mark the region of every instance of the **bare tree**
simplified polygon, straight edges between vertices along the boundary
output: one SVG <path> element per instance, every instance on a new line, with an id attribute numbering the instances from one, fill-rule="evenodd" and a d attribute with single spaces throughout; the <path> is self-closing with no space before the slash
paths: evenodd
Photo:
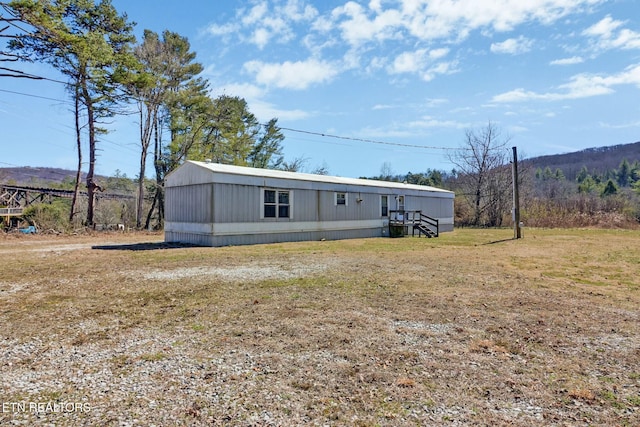
<path id="1" fill-rule="evenodd" d="M 304 157 L 297 157 L 290 161 L 283 161 L 281 165 L 277 168 L 280 170 L 292 172 L 301 172 L 308 159 Z"/>
<path id="2" fill-rule="evenodd" d="M 497 226 L 501 225 L 504 214 L 508 209 L 510 197 L 511 179 L 510 169 L 508 163 L 508 144 L 511 138 L 502 136 L 500 131 L 493 123 L 489 122 L 486 127 L 476 130 L 467 130 L 464 142 L 461 147 L 450 155 L 449 159 L 457 168 L 457 180 L 459 188 L 464 198 L 471 207 L 473 214 L 470 225 L 481 226 Z"/>
<path id="3" fill-rule="evenodd" d="M 381 180 L 388 181 L 392 181 L 395 174 L 392 167 L 391 163 L 387 161 L 385 161 L 381 166 L 379 179 Z"/>

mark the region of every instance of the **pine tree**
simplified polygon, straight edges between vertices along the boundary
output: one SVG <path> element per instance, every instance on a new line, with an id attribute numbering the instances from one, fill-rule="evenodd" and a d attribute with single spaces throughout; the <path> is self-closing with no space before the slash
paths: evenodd
<path id="1" fill-rule="evenodd" d="M 78 156 L 81 157 L 80 144 L 80 117 L 82 108 L 86 122 L 89 153 L 89 166 L 86 178 L 88 201 L 86 224 L 91 227 L 94 222 L 94 194 L 102 188 L 94 181 L 98 136 L 107 131 L 97 125 L 101 119 L 115 115 L 122 95 L 121 88 L 128 76 L 128 71 L 137 64 L 130 49 L 135 39 L 133 35 L 133 24 L 128 22 L 126 15 L 120 16 L 108 0 L 101 0 L 97 3 L 91 0 L 16 0 L 9 3 L 9 7 L 14 10 L 18 17 L 32 27 L 33 31 L 23 34 L 10 41 L 9 47 L 30 60 L 47 62 L 68 78 L 68 87 L 75 101 L 76 130 L 78 141 Z"/>

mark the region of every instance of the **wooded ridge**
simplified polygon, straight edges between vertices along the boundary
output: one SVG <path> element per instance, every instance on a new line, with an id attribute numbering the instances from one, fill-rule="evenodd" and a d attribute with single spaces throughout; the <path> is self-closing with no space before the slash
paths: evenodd
<path id="1" fill-rule="evenodd" d="M 639 142 L 603 147 L 589 148 L 584 150 L 563 154 L 541 156 L 523 160 L 522 163 L 529 166 L 532 170 L 541 169 L 548 167 L 552 170 L 561 169 L 567 180 L 574 181 L 580 171 L 584 166 L 592 174 L 602 175 L 608 171 L 618 168 L 621 162 L 625 159 L 630 163 L 640 159 L 640 140 Z"/>
<path id="2" fill-rule="evenodd" d="M 618 168 L 621 162 L 625 159 L 631 163 L 635 161 L 640 161 L 640 141 L 633 143 L 602 147 L 596 147 L 574 152 L 561 154 L 540 156 L 521 160 L 530 170 L 549 168 L 553 171 L 561 169 L 566 179 L 571 181 L 575 180 L 580 170 L 585 166 L 591 174 L 603 174 L 610 170 Z M 40 183 L 62 183 L 74 179 L 75 171 L 58 168 L 30 166 L 14 167 L 0 168 L 0 182 L 12 182 L 17 184 Z M 107 176 L 99 176 L 97 180 L 107 180 Z M 118 178 L 124 177 L 116 172 Z"/>

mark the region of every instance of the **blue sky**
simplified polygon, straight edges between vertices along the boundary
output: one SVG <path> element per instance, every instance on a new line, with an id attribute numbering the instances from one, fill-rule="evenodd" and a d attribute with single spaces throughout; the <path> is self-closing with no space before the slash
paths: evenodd
<path id="1" fill-rule="evenodd" d="M 352 177 L 378 175 L 384 162 L 396 173 L 419 172 L 431 169 L 452 170 L 446 154 L 463 144 L 466 130 L 483 128 L 490 120 L 525 157 L 561 153 L 592 147 L 631 143 L 640 140 L 640 10 L 635 0 L 382 0 L 360 1 L 326 0 L 185 1 L 157 0 L 152 3 L 112 0 L 116 9 L 135 22 L 138 37 L 147 28 L 159 33 L 167 29 L 187 37 L 211 85 L 213 97 L 222 94 L 245 97 L 251 110 L 263 123 L 276 116 L 285 131 L 284 151 L 287 159 L 304 158 L 307 171 L 323 166 L 333 175 Z M 62 84 L 0 78 L 0 166 L 26 165 L 74 168 L 76 163 L 71 106 Z M 117 168 L 132 178 L 138 171 L 137 127 L 131 118 L 117 117 L 108 126 L 113 131 L 103 138 L 97 168 L 100 174 L 112 174 Z M 47 65 L 25 65 L 29 72 L 59 78 Z M 352 139 L 333 138 L 316 134 L 335 135 Z"/>

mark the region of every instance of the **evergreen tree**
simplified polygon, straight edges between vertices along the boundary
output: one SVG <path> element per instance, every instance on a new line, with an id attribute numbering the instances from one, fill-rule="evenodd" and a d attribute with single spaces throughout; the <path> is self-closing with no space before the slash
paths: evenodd
<path id="1" fill-rule="evenodd" d="M 94 181 L 98 135 L 107 131 L 97 126 L 100 120 L 115 115 L 122 95 L 121 89 L 129 75 L 129 70 L 137 65 L 130 50 L 134 41 L 133 24 L 128 22 L 126 15 L 120 16 L 108 0 L 100 0 L 97 4 L 92 0 L 14 0 L 8 4 L 20 19 L 32 27 L 33 31 L 18 36 L 9 42 L 9 47 L 30 60 L 47 62 L 68 78 L 68 87 L 75 101 L 76 130 L 78 142 L 78 157 L 81 158 L 80 143 L 81 115 L 86 124 L 89 152 L 89 164 L 86 180 L 88 199 L 86 223 L 90 226 L 94 224 L 94 193 L 101 190 L 100 186 Z"/>
<path id="2" fill-rule="evenodd" d="M 625 157 L 622 161 L 616 173 L 616 178 L 617 184 L 621 187 L 625 187 L 629 186 L 631 178 L 631 166 Z"/>
<path id="3" fill-rule="evenodd" d="M 154 161 L 156 168 L 156 182 L 153 207 L 160 206 L 161 191 L 165 169 L 162 165 L 162 148 L 159 143 L 162 126 L 160 122 L 162 112 L 169 109 L 169 98 L 179 92 L 182 86 L 201 72 L 203 68 L 200 64 L 193 62 L 196 54 L 191 52 L 188 40 L 176 33 L 164 31 L 161 38 L 157 33 L 145 29 L 142 43 L 136 46 L 134 53 L 141 64 L 141 72 L 138 77 L 129 87 L 129 94 L 137 103 L 139 117 L 141 154 L 140 159 L 140 171 L 138 179 L 138 191 L 137 226 L 141 226 L 143 204 L 145 188 L 144 181 L 147 156 L 152 140 L 155 142 Z M 148 214 L 147 227 L 150 219 Z M 158 217 L 163 216 L 159 213 Z"/>
<path id="4" fill-rule="evenodd" d="M 582 166 L 576 177 L 576 181 L 580 184 L 581 183 L 590 176 L 588 170 L 586 166 Z"/>
<path id="5" fill-rule="evenodd" d="M 277 119 L 273 118 L 264 127 L 262 134 L 255 143 L 248 158 L 248 164 L 252 167 L 263 168 L 278 169 L 284 160 L 281 143 L 284 139 L 284 136 L 277 125 Z"/>
<path id="6" fill-rule="evenodd" d="M 616 194 L 618 190 L 613 180 L 609 179 L 605 185 L 601 193 L 601 196 L 606 197 L 606 196 L 610 196 Z"/>
<path id="7" fill-rule="evenodd" d="M 594 192 L 597 187 L 597 184 L 591 175 L 587 174 L 586 177 L 582 178 L 578 185 L 578 191 L 581 193 L 589 194 Z"/>

